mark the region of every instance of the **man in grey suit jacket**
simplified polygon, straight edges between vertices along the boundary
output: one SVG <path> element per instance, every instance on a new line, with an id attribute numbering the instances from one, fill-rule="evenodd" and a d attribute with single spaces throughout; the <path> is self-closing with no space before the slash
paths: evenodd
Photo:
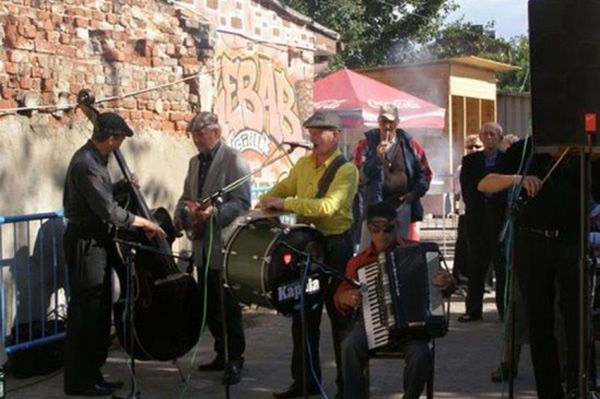
<path id="1" fill-rule="evenodd" d="M 204 208 L 199 207 L 192 210 L 191 219 L 194 225 L 204 227 L 205 234 L 193 240 L 194 262 L 199 269 L 200 283 L 203 287 L 206 274 L 207 298 L 207 324 L 215 341 L 214 346 L 216 356 L 212 362 L 200 366 L 199 371 L 210 371 L 225 370 L 223 384 L 236 384 L 241 378 L 245 345 L 241 311 L 238 301 L 227 290 L 224 296 L 228 342 L 229 362 L 225 364 L 223 324 L 221 317 L 221 302 L 220 292 L 222 281 L 220 274 L 222 259 L 222 247 L 221 230 L 228 225 L 244 211 L 249 209 L 252 200 L 249 180 L 230 192 L 222 194 L 222 202 L 211 204 Z M 186 207 L 209 196 L 249 173 L 249 165 L 240 153 L 221 141 L 221 128 L 216 114 L 209 112 L 201 112 L 193 118 L 188 128 L 199 154 L 191 158 L 182 194 L 177 204 L 174 220 L 177 230 L 189 227 L 189 217 L 186 217 Z M 209 238 L 212 230 L 212 240 Z"/>

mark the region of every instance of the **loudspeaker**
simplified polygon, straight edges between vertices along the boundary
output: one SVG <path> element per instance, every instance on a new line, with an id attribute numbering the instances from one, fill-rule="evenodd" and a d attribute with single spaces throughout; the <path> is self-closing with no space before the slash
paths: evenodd
<path id="1" fill-rule="evenodd" d="M 559 146 L 583 146 L 587 144 L 586 132 L 594 132 L 596 128 L 596 118 L 600 116 L 600 0 L 529 0 L 529 24 L 533 135 L 535 148 L 542 151 Z"/>

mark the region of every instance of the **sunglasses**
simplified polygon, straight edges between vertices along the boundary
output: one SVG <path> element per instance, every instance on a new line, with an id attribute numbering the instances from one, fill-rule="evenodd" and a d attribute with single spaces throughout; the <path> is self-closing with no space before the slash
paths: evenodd
<path id="1" fill-rule="evenodd" d="M 470 145 L 465 147 L 467 149 L 480 149 L 484 146 L 478 145 Z"/>
<path id="2" fill-rule="evenodd" d="M 393 231 L 396 225 L 392 224 L 386 224 L 382 226 L 371 224 L 367 225 L 369 232 L 374 233 L 378 233 L 382 231 L 385 233 L 389 233 Z"/>

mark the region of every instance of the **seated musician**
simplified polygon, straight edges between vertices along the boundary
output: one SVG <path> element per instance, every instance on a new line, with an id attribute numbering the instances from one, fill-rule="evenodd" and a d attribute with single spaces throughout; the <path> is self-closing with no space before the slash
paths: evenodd
<path id="1" fill-rule="evenodd" d="M 377 261 L 379 253 L 393 248 L 397 245 L 404 245 L 412 242 L 403 238 L 396 239 L 394 222 L 396 215 L 395 209 L 390 205 L 384 202 L 380 202 L 367 207 L 367 225 L 371 239 L 371 245 L 350 260 L 346 269 L 346 277 L 357 281 L 358 269 Z M 343 375 L 346 386 L 344 393 L 344 399 L 364 398 L 368 395 L 364 371 L 370 356 L 364 324 L 362 316 L 342 343 L 342 359 Z M 405 354 L 404 387 L 405 391 L 404 398 L 419 398 L 433 367 L 433 360 L 428 344 L 429 339 L 425 337 L 415 338 L 407 336 L 400 339 L 399 346 Z M 346 315 L 359 309 L 361 305 L 361 291 L 344 282 L 337 288 L 334 299 L 337 310 Z M 444 271 L 440 271 L 433 277 L 432 284 L 447 293 L 452 291 L 455 285 L 452 276 Z"/>

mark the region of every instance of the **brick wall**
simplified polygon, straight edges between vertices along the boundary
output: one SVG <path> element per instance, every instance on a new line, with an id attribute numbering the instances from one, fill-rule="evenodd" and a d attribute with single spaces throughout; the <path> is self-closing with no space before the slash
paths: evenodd
<path id="1" fill-rule="evenodd" d="M 181 2 L 190 4 L 191 10 L 157 1 L 131 0 L 112 1 L 88 0 L 54 1 L 0 1 L 0 37 L 5 51 L 0 52 L 0 109 L 29 105 L 56 105 L 67 99 L 73 104 L 77 92 L 84 87 L 92 88 L 97 98 L 120 95 L 167 83 L 199 71 L 199 67 L 204 64 L 208 66 L 208 73 L 212 73 L 212 58 L 216 41 L 226 43 L 229 37 L 246 45 L 266 45 L 276 49 L 281 59 L 292 67 L 291 57 L 300 58 L 302 66 L 312 68 L 313 48 L 315 44 L 315 33 L 289 16 L 282 17 L 278 8 L 266 7 L 252 0 L 205 0 Z M 109 108 L 119 110 L 132 124 L 134 128 L 155 129 L 167 132 L 182 131 L 191 117 L 191 113 L 201 106 L 197 81 L 189 81 L 157 91 L 105 104 Z"/>
<path id="2" fill-rule="evenodd" d="M 3 27 L 0 32 L 5 51 L 0 52 L 0 109 L 32 104 L 50 105 L 57 104 L 61 95 L 73 102 L 78 91 L 85 87 L 91 88 L 98 98 L 132 92 L 172 81 L 194 72 L 211 54 L 208 39 L 211 27 L 201 21 L 200 17 L 157 1 L 101 1 L 76 0 L 72 1 L 0 1 L 0 19 Z M 198 103 L 197 86 L 192 83 L 182 83 L 169 88 L 110 103 L 108 107 L 116 109 L 137 128 L 141 127 L 171 131 L 184 129 L 194 105 Z"/>

